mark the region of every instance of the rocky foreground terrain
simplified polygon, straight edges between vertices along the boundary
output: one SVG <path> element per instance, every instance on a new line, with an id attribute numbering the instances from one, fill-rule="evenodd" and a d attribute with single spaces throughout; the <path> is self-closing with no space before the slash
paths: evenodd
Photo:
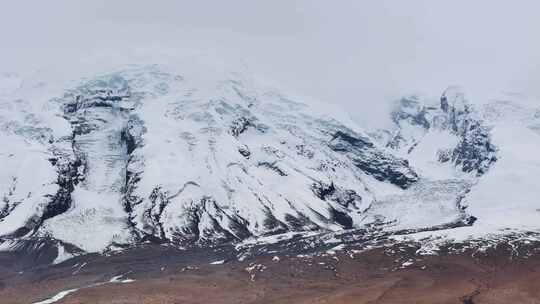
<path id="1" fill-rule="evenodd" d="M 0 293 L 1 303 L 235 303 L 472 303 L 540 303 L 540 291 L 537 286 L 540 279 L 540 252 L 538 244 L 529 243 L 516 246 L 502 245 L 482 251 L 471 248 L 460 250 L 446 248 L 438 255 L 419 255 L 419 246 L 414 244 L 396 244 L 382 248 L 368 249 L 351 246 L 312 251 L 269 253 L 248 257 L 240 261 L 230 254 L 236 249 L 224 246 L 211 249 L 180 249 L 170 246 L 148 245 L 121 253 L 106 255 L 93 255 L 76 258 L 54 266 L 29 267 L 33 260 L 4 252 L 1 256 Z"/>

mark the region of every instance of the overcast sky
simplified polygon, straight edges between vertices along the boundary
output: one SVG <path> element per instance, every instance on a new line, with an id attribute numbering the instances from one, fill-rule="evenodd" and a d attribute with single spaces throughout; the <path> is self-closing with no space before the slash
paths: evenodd
<path id="1" fill-rule="evenodd" d="M 111 49 L 122 52 L 139 47 L 189 49 L 211 54 L 226 61 L 242 61 L 253 71 L 290 89 L 326 102 L 342 105 L 361 123 L 377 121 L 390 100 L 401 94 L 420 92 L 436 96 L 448 85 L 463 85 L 472 98 L 484 99 L 493 91 L 518 91 L 540 99 L 540 1 L 498 1 L 494 0 L 444 1 L 343 1 L 286 0 L 258 1 L 206 1 L 80 0 L 18 1 L 0 0 L 0 72 L 12 71 L 24 73 L 45 65 L 58 64 L 65 60 L 103 49 Z"/>

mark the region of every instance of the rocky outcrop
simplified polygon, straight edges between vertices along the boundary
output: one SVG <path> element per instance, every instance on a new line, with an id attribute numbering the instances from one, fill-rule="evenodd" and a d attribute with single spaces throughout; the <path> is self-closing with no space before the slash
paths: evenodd
<path id="1" fill-rule="evenodd" d="M 387 181 L 400 187 L 405 189 L 418 180 L 418 176 L 414 170 L 410 168 L 407 160 L 398 158 L 375 147 L 375 145 L 367 138 L 356 136 L 341 131 L 337 131 L 329 142 L 329 146 L 332 150 L 346 155 L 354 164 L 357 167 L 365 173 L 375 178 L 380 181 Z"/>
<path id="2" fill-rule="evenodd" d="M 484 126 L 483 123 L 474 112 L 471 105 L 465 100 L 464 93 L 457 88 L 449 88 L 441 95 L 441 109 L 447 116 L 448 126 L 452 132 L 458 136 L 460 140 L 458 144 L 451 152 L 448 158 L 439 159 L 444 162 L 449 160 L 466 173 L 475 172 L 478 176 L 486 173 L 490 166 L 497 161 L 496 152 L 496 148 L 491 139 L 488 127 Z"/>
<path id="3" fill-rule="evenodd" d="M 449 128 L 456 133 L 463 133 L 466 127 L 469 123 L 471 119 L 472 108 L 466 99 L 463 91 L 458 87 L 450 87 L 445 90 L 441 96 L 440 101 L 441 108 L 442 112 L 446 114 L 447 123 Z"/>
<path id="4" fill-rule="evenodd" d="M 67 159 L 51 159 L 51 162 L 56 168 L 58 176 L 57 180 L 58 190 L 56 194 L 52 197 L 50 202 L 45 207 L 41 218 L 41 222 L 60 214 L 61 214 L 68 210 L 71 206 L 72 200 L 71 195 L 75 187 L 84 177 L 83 170 L 84 160 L 80 159 L 71 160 Z"/>
<path id="5" fill-rule="evenodd" d="M 463 171 L 468 173 L 472 172 L 478 175 L 484 174 L 497 159 L 496 154 L 497 150 L 491 139 L 489 127 L 486 126 L 471 104 L 470 105 L 461 89 L 457 87 L 450 87 L 442 93 L 438 106 L 423 103 L 419 98 L 414 96 L 401 99 L 392 113 L 392 118 L 396 130 L 386 142 L 386 146 L 390 148 L 403 151 L 410 154 L 429 131 L 447 132 L 458 138 L 457 145 L 449 149 L 440 149 L 435 158 L 442 162 L 450 162 Z"/>
<path id="6" fill-rule="evenodd" d="M 497 151 L 496 147 L 492 144 L 490 139 L 489 130 L 481 125 L 477 121 L 468 126 L 457 145 L 446 158 L 440 158 L 441 162 L 451 161 L 465 172 L 475 172 L 479 175 L 482 175 L 487 172 L 491 165 L 497 161 L 496 153 Z"/>

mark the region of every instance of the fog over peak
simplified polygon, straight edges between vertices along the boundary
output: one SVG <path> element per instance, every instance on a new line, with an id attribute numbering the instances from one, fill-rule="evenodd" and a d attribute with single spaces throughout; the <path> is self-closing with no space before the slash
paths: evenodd
<path id="1" fill-rule="evenodd" d="M 165 60 L 159 55 L 163 50 L 180 55 L 202 53 L 248 69 L 255 74 L 274 81 L 287 89 L 322 101 L 342 105 L 359 124 L 376 125 L 384 124 L 387 109 L 391 101 L 404 94 L 421 94 L 435 98 L 449 85 L 462 85 L 470 101 L 481 102 L 506 92 L 534 104 L 540 100 L 540 39 L 536 32 L 540 25 L 536 15 L 540 8 L 538 1 L 454 1 L 445 3 L 429 1 L 375 1 L 371 2 L 283 1 L 262 2 L 242 1 L 168 1 L 152 2 L 137 0 L 103 1 L 60 0 L 44 2 L 18 1 L 4 4 L 0 13 L 0 73 L 17 72 L 24 76 L 44 67 L 53 67 L 60 72 L 72 73 L 78 65 L 92 64 L 84 61 L 101 56 L 107 60 L 137 60 L 141 54 L 155 53 L 156 60 Z"/>

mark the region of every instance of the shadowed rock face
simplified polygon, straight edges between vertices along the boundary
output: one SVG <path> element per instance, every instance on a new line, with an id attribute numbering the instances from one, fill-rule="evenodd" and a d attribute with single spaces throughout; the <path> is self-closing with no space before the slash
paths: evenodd
<path id="1" fill-rule="evenodd" d="M 64 165 L 57 161 L 53 162 L 57 169 L 58 177 L 57 183 L 59 188 L 56 194 L 52 199 L 50 203 L 46 206 L 40 221 L 44 221 L 55 216 L 67 211 L 71 206 L 72 201 L 71 196 L 75 186 L 79 183 L 80 178 L 82 178 L 79 174 L 78 169 L 82 164 L 81 160 L 69 161 L 66 164 L 64 159 Z"/>
<path id="2" fill-rule="evenodd" d="M 398 150 L 404 150 L 408 153 L 412 152 L 424 135 L 430 131 L 449 132 L 458 138 L 458 143 L 453 148 L 440 150 L 436 158 L 442 162 L 451 162 L 465 173 L 473 172 L 480 176 L 486 173 L 491 165 L 497 160 L 496 154 L 497 148 L 492 142 L 489 128 L 485 126 L 480 116 L 469 103 L 459 87 L 450 87 L 442 93 L 439 106 L 424 104 L 419 98 L 414 96 L 401 99 L 392 114 L 392 118 L 397 130 L 386 142 L 387 147 Z"/>
<path id="3" fill-rule="evenodd" d="M 441 97 L 441 109 L 447 115 L 447 119 L 450 129 L 461 138 L 458 144 L 451 152 L 451 155 L 448 160 L 453 162 L 456 166 L 461 168 L 465 172 L 475 172 L 479 176 L 487 172 L 490 166 L 497 160 L 496 153 L 496 147 L 491 141 L 489 130 L 473 112 L 472 106 L 465 100 L 464 93 L 457 88 L 450 88 L 445 91 Z"/>
<path id="4" fill-rule="evenodd" d="M 354 164 L 354 165 L 367 174 L 372 176 L 380 181 L 386 181 L 405 189 L 418 180 L 418 175 L 410 168 L 407 160 L 401 159 L 377 149 L 371 141 L 366 138 L 356 137 L 340 131 L 337 131 L 334 135 L 329 145 L 332 150 L 346 155 Z"/>
<path id="5" fill-rule="evenodd" d="M 451 156 L 447 159 L 441 159 L 442 162 L 451 161 L 465 172 L 476 172 L 478 176 L 485 174 L 493 163 L 497 161 L 496 153 L 497 149 L 491 141 L 490 139 L 489 130 L 478 122 L 472 122 L 464 132 L 456 148 L 451 151 Z"/>
<path id="6" fill-rule="evenodd" d="M 464 125 L 468 123 L 467 120 L 468 117 L 471 112 L 471 107 L 466 99 L 464 94 L 459 87 L 450 87 L 444 91 L 440 99 L 441 105 L 441 110 L 448 115 L 448 122 L 450 127 L 453 132 L 459 133 L 463 131 Z"/>

